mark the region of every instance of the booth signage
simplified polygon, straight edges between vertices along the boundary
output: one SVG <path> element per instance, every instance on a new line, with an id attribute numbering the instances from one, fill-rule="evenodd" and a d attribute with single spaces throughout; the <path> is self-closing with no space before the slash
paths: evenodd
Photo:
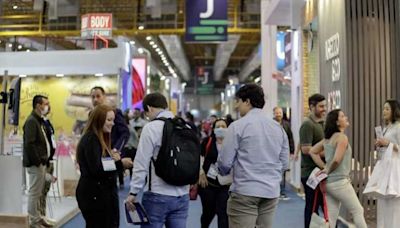
<path id="1" fill-rule="evenodd" d="M 99 35 L 105 38 L 112 38 L 112 14 L 104 13 L 94 13 L 92 14 L 88 14 L 82 15 L 81 22 L 81 37 L 90 39 L 94 38 L 95 35 Z"/>
<path id="2" fill-rule="evenodd" d="M 197 93 L 200 94 L 212 94 L 214 89 L 213 71 L 211 67 L 198 67 L 196 68 L 197 84 Z"/>
<path id="3" fill-rule="evenodd" d="M 339 34 L 337 33 L 331 37 L 327 40 L 325 42 L 325 49 L 326 61 L 333 59 L 332 62 L 332 72 L 331 76 L 333 82 L 336 82 L 340 80 L 340 60 L 339 55 L 340 43 Z"/>
<path id="4" fill-rule="evenodd" d="M 186 33 L 185 37 L 187 42 L 216 42 L 227 41 L 227 27 L 228 23 L 227 10 L 227 0 L 186 0 Z"/>

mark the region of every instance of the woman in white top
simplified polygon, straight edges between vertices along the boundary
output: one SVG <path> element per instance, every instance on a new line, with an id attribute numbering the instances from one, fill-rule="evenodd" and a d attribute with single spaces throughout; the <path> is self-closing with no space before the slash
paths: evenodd
<path id="1" fill-rule="evenodd" d="M 379 151 L 383 151 L 384 152 L 386 148 L 390 143 L 394 143 L 393 150 L 393 156 L 399 156 L 400 142 L 400 105 L 398 101 L 394 100 L 387 100 L 384 105 L 383 110 L 383 118 L 385 123 L 385 127 L 383 131 L 383 138 L 377 138 L 375 145 L 381 148 Z M 391 198 L 387 199 L 378 199 L 377 216 L 377 228 L 394 228 L 400 226 L 400 198 Z M 378 157 L 382 157 L 381 153 Z"/>

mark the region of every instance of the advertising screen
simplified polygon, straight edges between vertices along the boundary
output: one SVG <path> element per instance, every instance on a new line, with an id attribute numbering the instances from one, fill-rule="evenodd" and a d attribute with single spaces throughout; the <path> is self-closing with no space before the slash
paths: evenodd
<path id="1" fill-rule="evenodd" d="M 130 68 L 131 72 L 126 72 L 124 71 L 121 73 L 122 77 L 122 94 L 123 102 L 122 106 L 123 110 L 128 109 L 126 108 L 132 109 L 136 108 L 143 109 L 142 105 L 142 101 L 145 95 L 146 91 L 146 86 L 147 64 L 145 58 L 132 58 L 132 64 Z"/>

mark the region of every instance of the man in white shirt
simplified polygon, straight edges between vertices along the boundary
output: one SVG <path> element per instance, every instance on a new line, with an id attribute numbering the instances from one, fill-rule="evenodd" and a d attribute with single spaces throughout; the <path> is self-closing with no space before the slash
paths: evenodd
<path id="1" fill-rule="evenodd" d="M 144 187 L 149 170 L 152 169 L 149 178 L 149 191 L 145 192 L 142 199 L 143 206 L 149 217 L 151 224 L 140 226 L 143 228 L 158 227 L 175 228 L 185 228 L 188 215 L 189 199 L 189 185 L 181 186 L 176 186 L 168 184 L 156 175 L 153 163 L 150 168 L 151 157 L 156 159 L 162 143 L 163 133 L 164 121 L 154 119 L 162 117 L 167 118 L 173 118 L 174 116 L 171 112 L 166 110 L 168 106 L 166 99 L 162 94 L 158 93 L 147 94 L 143 101 L 143 107 L 146 115 L 150 120 L 154 120 L 145 125 L 141 134 L 133 167 L 133 174 L 130 186 L 130 193 L 126 200 L 128 208 L 134 210 L 133 203 L 137 201 L 136 196 Z"/>

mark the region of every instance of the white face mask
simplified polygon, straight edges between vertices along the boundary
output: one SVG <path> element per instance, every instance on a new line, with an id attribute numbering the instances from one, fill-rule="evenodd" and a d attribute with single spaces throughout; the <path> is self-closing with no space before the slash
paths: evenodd
<path id="1" fill-rule="evenodd" d="M 218 138 L 224 138 L 227 131 L 227 129 L 225 128 L 215 128 L 214 131 L 215 136 Z"/>
<path id="2" fill-rule="evenodd" d="M 41 109 L 41 113 L 42 115 L 46 115 L 47 114 L 49 110 L 49 106 L 47 104 L 42 111 Z"/>

